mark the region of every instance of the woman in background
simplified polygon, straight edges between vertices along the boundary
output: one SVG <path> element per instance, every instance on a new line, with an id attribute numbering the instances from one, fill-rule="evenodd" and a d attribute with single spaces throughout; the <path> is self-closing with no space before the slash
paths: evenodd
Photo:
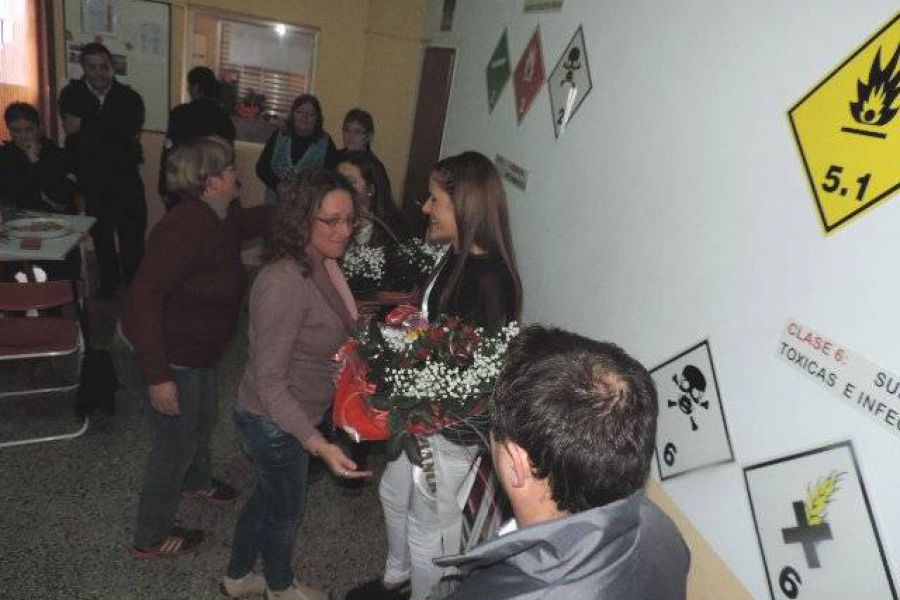
<path id="1" fill-rule="evenodd" d="M 161 155 L 160 173 L 158 191 L 168 211 L 174 204 L 174 198 L 168 195 L 165 178 L 165 165 L 167 157 L 178 145 L 192 138 L 218 135 L 233 145 L 236 137 L 236 131 L 230 115 L 224 109 L 220 100 L 221 94 L 221 85 L 213 72 L 207 67 L 197 66 L 188 71 L 187 80 L 190 102 L 178 105 L 170 111 L 167 130 Z"/>
<path id="2" fill-rule="evenodd" d="M 277 200 L 277 190 L 279 183 L 291 173 L 314 167 L 333 167 L 336 160 L 336 148 L 331 138 L 323 129 L 323 116 L 320 103 L 316 97 L 310 94 L 304 94 L 297 97 L 292 104 L 288 118 L 283 128 L 273 133 L 267 142 L 257 162 L 256 169 L 257 175 L 267 186 L 265 200 L 266 204 L 274 205 Z"/>
<path id="3" fill-rule="evenodd" d="M 361 223 L 354 236 L 354 243 L 376 246 L 387 246 L 406 236 L 402 218 L 391 194 L 390 184 L 374 156 L 366 151 L 342 152 L 336 170 L 350 182 L 357 194 L 360 206 Z"/>
<path id="4" fill-rule="evenodd" d="M 324 169 L 307 169 L 288 178 L 280 186 L 276 218 L 263 255 L 263 265 L 253 285 L 250 298 L 249 355 L 238 393 L 234 419 L 257 474 L 257 488 L 243 509 L 235 530 L 230 563 L 223 581 L 224 592 L 231 597 L 265 592 L 268 600 L 299 600 L 326 599 L 325 594 L 302 585 L 293 576 L 292 553 L 307 494 L 307 472 L 310 456 L 319 457 L 338 478 L 353 479 L 372 477 L 344 455 L 340 447 L 327 441 L 316 428 L 333 401 L 335 364 L 331 359 L 341 344 L 355 332 L 356 306 L 337 262 L 349 244 L 358 216 L 352 188 L 341 175 Z M 262 558 L 264 577 L 252 570 L 258 558 Z"/>
<path id="5" fill-rule="evenodd" d="M 430 195 L 421 209 L 428 219 L 427 240 L 432 244 L 451 244 L 451 253 L 438 267 L 422 303 L 423 314 L 432 322 L 445 315 L 459 316 L 487 329 L 503 326 L 519 317 L 522 304 L 522 287 L 516 264 L 510 231 L 506 197 L 499 175 L 489 159 L 478 152 L 466 152 L 443 160 L 435 166 L 429 181 Z M 456 554 L 460 551 L 462 512 L 457 501 L 457 495 L 479 451 L 450 428 L 419 438 L 418 444 L 427 444 L 433 456 L 435 487 L 431 489 L 426 476 L 413 478 L 413 465 L 404 453 L 387 465 L 378 488 L 387 526 L 388 550 L 384 575 L 349 592 L 346 600 L 401 600 L 411 593 L 411 600 L 423 600 L 445 572 L 431 561 L 440 556 Z"/>
<path id="6" fill-rule="evenodd" d="M 376 156 L 371 147 L 375 132 L 374 120 L 370 113 L 360 108 L 353 108 L 345 116 L 342 128 L 342 138 L 343 148 L 338 152 L 337 163 L 341 162 L 348 153 L 357 152 L 363 152 L 368 153 L 374 163 L 377 174 L 377 179 L 384 182 L 386 186 L 385 191 L 386 196 L 392 197 L 391 183 L 383 162 Z"/>

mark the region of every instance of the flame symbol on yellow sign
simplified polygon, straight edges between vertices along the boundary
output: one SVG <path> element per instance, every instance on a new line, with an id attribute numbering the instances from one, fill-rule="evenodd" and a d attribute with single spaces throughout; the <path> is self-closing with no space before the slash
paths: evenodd
<path id="1" fill-rule="evenodd" d="M 864 83 L 861 79 L 857 81 L 858 100 L 850 103 L 850 111 L 854 119 L 859 123 L 866 125 L 882 126 L 890 122 L 900 108 L 894 104 L 900 94 L 900 72 L 898 72 L 898 63 L 900 63 L 900 44 L 889 61 L 882 69 L 881 64 L 881 47 L 877 52 L 869 72 L 868 81 Z"/>

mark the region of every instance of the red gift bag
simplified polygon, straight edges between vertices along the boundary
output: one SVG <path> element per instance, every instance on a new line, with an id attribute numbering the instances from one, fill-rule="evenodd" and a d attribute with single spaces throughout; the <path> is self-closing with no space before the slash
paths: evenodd
<path id="1" fill-rule="evenodd" d="M 332 417 L 334 424 L 344 429 L 352 437 L 358 441 L 368 440 L 373 441 L 389 439 L 390 435 L 387 422 L 388 412 L 375 409 L 369 405 L 366 399 L 375 392 L 376 386 L 366 379 L 368 367 L 365 360 L 357 353 L 355 340 L 348 340 L 338 352 L 338 358 L 345 363 L 338 378 L 333 406 Z"/>

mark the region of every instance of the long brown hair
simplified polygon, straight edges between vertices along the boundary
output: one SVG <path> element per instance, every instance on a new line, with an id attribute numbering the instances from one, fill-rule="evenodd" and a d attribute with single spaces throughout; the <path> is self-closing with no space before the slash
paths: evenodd
<path id="1" fill-rule="evenodd" d="M 399 238 L 406 238 L 406 230 L 402 216 L 395 203 L 393 197 L 390 182 L 383 168 L 372 153 L 368 151 L 341 151 L 340 157 L 337 164 L 347 163 L 358 168 L 363 179 L 373 189 L 369 211 L 388 227 L 392 233 L 391 237 L 381 234 L 382 230 L 380 226 L 376 228 L 371 245 L 375 246 L 386 245 L 392 241 L 390 237 Z"/>
<path id="2" fill-rule="evenodd" d="M 487 253 L 500 257 L 509 271 L 515 287 L 515 316 L 520 317 L 522 306 L 522 285 L 516 262 L 511 236 L 506 195 L 498 172 L 490 160 L 482 154 L 474 151 L 469 151 L 446 158 L 437 163 L 431 176 L 436 184 L 449 195 L 453 203 L 458 237 L 457 256 L 446 285 L 438 299 L 437 307 L 440 312 L 444 310 L 461 277 L 465 263 L 471 252 L 473 245 L 477 245 Z"/>
<path id="3" fill-rule="evenodd" d="M 354 216 L 358 213 L 358 206 L 355 192 L 349 182 L 341 174 L 322 168 L 309 168 L 282 180 L 278 187 L 278 203 L 275 210 L 274 222 L 270 231 L 266 237 L 262 258 L 263 264 L 269 264 L 283 258 L 291 258 L 300 265 L 303 277 L 309 277 L 312 271 L 312 266 L 306 250 L 310 240 L 314 220 L 327 194 L 336 190 L 346 191 L 353 199 Z"/>

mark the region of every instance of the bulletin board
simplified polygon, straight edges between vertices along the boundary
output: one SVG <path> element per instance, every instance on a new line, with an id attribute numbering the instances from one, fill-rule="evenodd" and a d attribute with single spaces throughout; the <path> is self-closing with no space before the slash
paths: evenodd
<path id="1" fill-rule="evenodd" d="M 130 86 L 142 96 L 146 111 L 144 130 L 166 131 L 169 110 L 170 4 L 148 0 L 64 0 L 64 15 L 66 63 L 65 76 L 66 80 L 83 76 L 79 60 L 81 47 L 88 42 L 101 42 L 112 52 L 117 81 Z"/>

